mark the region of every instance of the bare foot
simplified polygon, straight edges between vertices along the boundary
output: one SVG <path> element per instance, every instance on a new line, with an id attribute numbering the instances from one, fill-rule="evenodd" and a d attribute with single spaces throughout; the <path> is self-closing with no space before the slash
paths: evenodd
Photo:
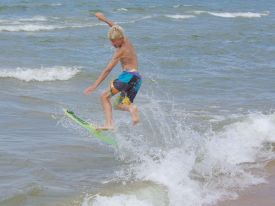
<path id="1" fill-rule="evenodd" d="M 133 125 L 136 125 L 139 121 L 139 115 L 138 110 L 136 105 L 132 105 L 130 110 L 132 117 L 132 121 Z"/>
<path id="2" fill-rule="evenodd" d="M 96 127 L 96 131 L 103 131 L 114 130 L 114 127 L 112 126 L 103 126 L 101 127 Z"/>

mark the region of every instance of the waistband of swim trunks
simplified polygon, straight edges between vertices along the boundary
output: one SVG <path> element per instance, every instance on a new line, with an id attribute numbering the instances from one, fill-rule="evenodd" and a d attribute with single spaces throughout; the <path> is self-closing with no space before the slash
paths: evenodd
<path id="1" fill-rule="evenodd" d="M 131 74 L 140 78 L 142 78 L 142 76 L 138 73 L 140 72 L 134 71 L 130 72 L 132 71 L 127 71 L 125 70 L 122 72 Z"/>
<path id="2" fill-rule="evenodd" d="M 137 69 L 133 68 L 126 68 L 124 69 L 123 70 L 123 71 L 130 72 L 137 72 Z"/>

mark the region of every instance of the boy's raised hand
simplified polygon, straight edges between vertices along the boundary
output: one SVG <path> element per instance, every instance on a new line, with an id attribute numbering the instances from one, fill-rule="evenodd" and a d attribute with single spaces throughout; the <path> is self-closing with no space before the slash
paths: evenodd
<path id="1" fill-rule="evenodd" d="M 101 21 L 105 22 L 106 23 L 111 27 L 112 27 L 115 23 L 106 18 L 104 14 L 100 12 L 96 12 L 98 13 L 95 13 L 95 16 Z"/>
<path id="2" fill-rule="evenodd" d="M 96 13 L 95 14 L 95 15 L 98 19 L 102 21 L 106 21 L 106 18 L 103 13 L 99 12 L 98 12 Z"/>

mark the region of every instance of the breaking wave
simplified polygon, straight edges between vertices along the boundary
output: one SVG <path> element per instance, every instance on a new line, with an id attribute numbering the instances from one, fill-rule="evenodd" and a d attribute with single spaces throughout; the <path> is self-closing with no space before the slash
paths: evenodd
<path id="1" fill-rule="evenodd" d="M 146 135 L 132 136 L 130 141 L 139 141 L 144 142 L 138 147 L 124 142 L 121 151 L 123 160 L 129 162 L 127 167 L 117 172 L 117 177 L 110 182 L 123 184 L 117 188 L 108 188 L 106 193 L 95 194 L 86 196 L 83 201 L 82 206 L 99 206 L 103 205 L 114 206 L 120 205 L 157 206 L 194 206 L 211 205 L 216 203 L 220 200 L 237 198 L 237 191 L 265 182 L 264 176 L 259 173 L 253 173 L 252 170 L 262 170 L 266 161 L 273 159 L 272 145 L 275 141 L 275 115 L 252 114 L 243 116 L 233 123 L 224 126 L 218 131 L 198 132 L 185 125 L 184 121 L 175 120 L 165 117 L 158 113 L 156 116 L 152 117 L 156 122 L 157 128 L 153 129 L 147 140 Z M 154 127 L 155 122 L 148 122 L 148 127 Z M 147 144 L 152 140 L 155 141 L 155 147 Z M 148 116 L 154 113 L 151 111 L 142 111 L 147 113 Z M 166 120 L 170 122 L 168 128 Z M 125 186 L 124 191 L 120 188 Z"/>
<path id="2" fill-rule="evenodd" d="M 184 19 L 193 18 L 196 16 L 192 15 L 165 15 L 165 17 L 176 19 Z"/>
<path id="3" fill-rule="evenodd" d="M 74 67 L 70 67 L 58 66 L 56 67 L 52 67 L 35 69 L 27 68 L 6 69 L 0 69 L 0 78 L 13 78 L 29 82 L 30 81 L 41 81 L 39 82 L 47 81 L 66 80 L 70 79 L 80 72 L 80 68 Z"/>
<path id="4" fill-rule="evenodd" d="M 101 25 L 101 23 L 93 23 L 88 19 L 83 20 L 80 22 L 70 22 L 70 20 L 65 19 L 61 19 L 58 17 L 32 16 L 34 17 L 27 18 L 9 19 L 0 19 L 0 32 L 30 32 L 47 31 L 59 29 L 81 28 L 90 27 Z"/>
<path id="5" fill-rule="evenodd" d="M 256 13 L 254 12 L 217 12 L 201 11 L 194 11 L 195 14 L 201 14 L 205 13 L 211 15 L 219 17 L 228 18 L 236 18 L 240 17 L 245 18 L 259 18 L 264 16 L 268 16 L 269 14 L 269 12 Z"/>

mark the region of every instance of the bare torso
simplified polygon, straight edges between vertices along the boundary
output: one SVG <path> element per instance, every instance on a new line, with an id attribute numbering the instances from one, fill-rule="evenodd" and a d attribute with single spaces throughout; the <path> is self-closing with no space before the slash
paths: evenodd
<path id="1" fill-rule="evenodd" d="M 138 62 L 136 53 L 135 49 L 132 44 L 128 39 L 129 38 L 125 38 L 124 44 L 118 49 L 121 50 L 122 50 L 122 55 L 120 59 L 121 64 L 122 66 L 122 70 L 125 71 L 127 71 L 126 70 L 131 72 L 139 70 L 138 69 Z"/>
<path id="2" fill-rule="evenodd" d="M 123 37 L 113 39 L 109 38 L 113 45 L 117 49 L 111 60 L 102 72 L 98 78 L 92 85 L 85 89 L 85 94 L 89 94 L 95 91 L 96 89 L 101 83 L 109 74 L 119 61 L 121 62 L 123 72 L 124 71 L 128 71 L 133 72 L 138 70 L 138 62 L 136 52 L 133 46 L 129 40 L 123 34 Z M 97 130 L 108 130 L 114 128 L 112 117 L 112 107 L 110 99 L 113 95 L 112 88 L 116 89 L 112 82 L 110 91 L 110 87 L 105 91 L 101 97 L 102 105 L 105 113 L 106 119 L 105 123 L 103 127 L 98 127 Z M 124 104 L 122 99 L 116 107 L 124 111 L 129 111 L 132 117 L 132 121 L 134 125 L 139 122 L 139 116 L 137 108 L 128 97 L 130 104 Z M 106 23 L 112 28 L 115 24 L 106 18 L 103 13 L 98 12 L 94 15 L 100 20 Z M 138 85 L 137 91 L 140 86 L 141 81 L 139 81 Z M 117 92 L 122 91 L 117 89 Z"/>

